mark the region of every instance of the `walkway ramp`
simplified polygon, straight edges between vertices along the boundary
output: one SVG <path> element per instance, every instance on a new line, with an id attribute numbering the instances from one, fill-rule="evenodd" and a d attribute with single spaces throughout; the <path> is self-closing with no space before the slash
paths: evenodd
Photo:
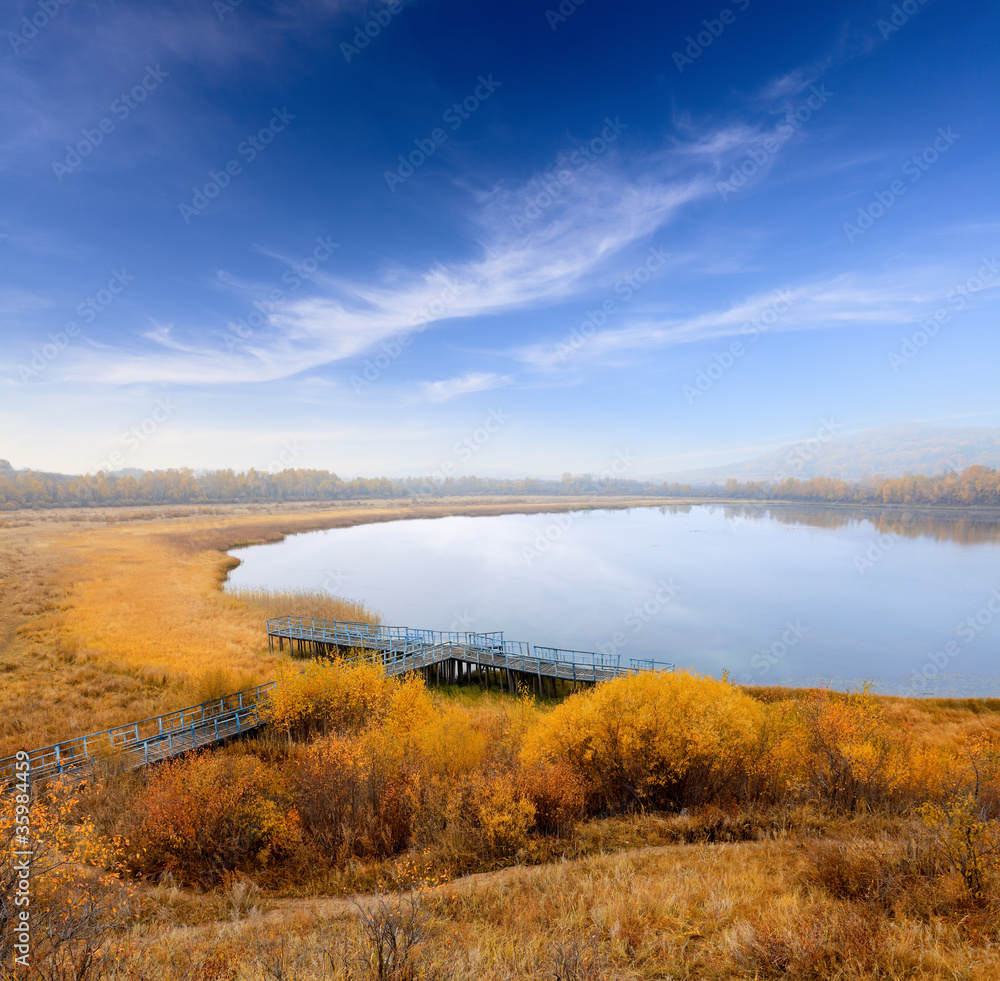
<path id="1" fill-rule="evenodd" d="M 350 656 L 351 652 L 381 665 L 392 675 L 444 666 L 446 679 L 470 672 L 505 672 L 500 681 L 515 679 L 560 680 L 578 684 L 592 684 L 642 672 L 672 670 L 673 662 L 633 658 L 623 659 L 622 655 L 533 646 L 525 642 L 504 640 L 503 633 L 450 632 L 288 616 L 267 620 L 269 651 L 284 651 L 287 642 L 289 652 L 313 656 Z"/>
<path id="2" fill-rule="evenodd" d="M 32 784 L 66 773 L 81 771 L 103 758 L 111 758 L 129 768 L 135 768 L 174 757 L 198 748 L 214 744 L 257 728 L 262 722 L 260 711 L 274 686 L 272 682 L 211 701 L 115 728 L 78 737 L 28 752 L 29 779 Z M 16 756 L 0 760 L 0 788 L 12 784 L 22 771 L 16 770 L 16 764 L 24 761 Z"/>

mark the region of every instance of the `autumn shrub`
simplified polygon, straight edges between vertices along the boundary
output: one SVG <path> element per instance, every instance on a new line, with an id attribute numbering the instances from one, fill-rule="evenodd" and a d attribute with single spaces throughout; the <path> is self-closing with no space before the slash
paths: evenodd
<path id="1" fill-rule="evenodd" d="M 534 807 L 514 772 L 498 770 L 490 772 L 468 772 L 449 780 L 425 772 L 411 774 L 409 789 L 412 811 L 412 844 L 457 871 L 471 870 L 497 859 L 514 856 L 526 846 L 535 816 Z"/>
<path id="2" fill-rule="evenodd" d="M 781 723 L 782 735 L 773 754 L 781 760 L 776 766 L 775 781 L 779 781 L 783 770 L 788 785 L 799 798 L 821 803 L 835 810 L 886 809 L 908 804 L 920 791 L 913 778 L 919 754 L 907 732 L 889 723 L 877 698 L 867 689 L 849 694 L 834 693 L 826 690 L 811 692 L 798 704 L 785 707 Z"/>
<path id="3" fill-rule="evenodd" d="M 564 759 L 552 762 L 538 761 L 526 763 L 521 772 L 521 779 L 526 798 L 534 805 L 535 827 L 542 834 L 551 835 L 567 833 L 585 814 L 591 790 L 589 784 Z"/>
<path id="4" fill-rule="evenodd" d="M 296 766 L 294 776 L 297 806 L 308 845 L 317 848 L 341 865 L 349 856 L 384 857 L 402 849 L 409 839 L 409 797 L 406 790 L 399 747 L 380 727 L 352 737 L 333 734 L 316 740 L 310 744 Z"/>
<path id="5" fill-rule="evenodd" d="M 92 819 L 80 810 L 80 787 L 66 777 L 50 783 L 43 792 L 24 793 L 18 790 L 0 796 L 0 965 L 15 965 L 14 957 L 30 954 L 30 969 L 23 976 L 84 979 L 97 975 L 98 960 L 105 945 L 132 925 L 137 911 L 133 890 L 122 877 L 121 849 L 126 842 L 101 834 Z M 30 853 L 30 907 L 25 907 L 22 880 L 24 856 Z M 16 927 L 24 924 L 19 915 L 27 909 L 30 913 L 28 943 Z M 18 821 L 17 806 L 29 806 L 29 823 L 27 827 Z"/>
<path id="6" fill-rule="evenodd" d="M 273 690 L 264 714 L 275 729 L 293 738 L 306 739 L 314 735 L 358 729 L 384 717 L 391 704 L 396 682 L 387 676 L 381 668 L 364 662 L 350 663 L 335 659 L 330 661 L 284 662 L 277 667 L 277 685 Z"/>
<path id="7" fill-rule="evenodd" d="M 1000 821 L 989 817 L 987 809 L 971 793 L 954 797 L 943 803 L 925 802 L 919 811 L 924 839 L 931 850 L 949 870 L 961 876 L 970 897 L 981 903 L 1000 883 Z"/>
<path id="8" fill-rule="evenodd" d="M 639 807 L 672 809 L 719 800 L 740 793 L 741 785 L 760 763 L 765 730 L 763 706 L 727 682 L 683 672 L 673 672 L 624 677 L 572 696 L 544 716 L 526 737 L 523 755 L 525 762 L 561 762 L 594 787 L 596 805 L 615 813 Z"/>
<path id="9" fill-rule="evenodd" d="M 535 821 L 535 807 L 512 772 L 500 770 L 475 779 L 473 783 L 476 811 L 473 826 L 473 838 L 477 843 L 479 856 L 489 859 L 514 856 L 527 845 L 528 834 Z"/>
<path id="10" fill-rule="evenodd" d="M 893 916 L 912 914 L 923 916 L 947 911 L 951 896 L 940 878 L 947 870 L 927 846 L 919 840 L 900 841 L 859 839 L 844 841 L 814 841 L 805 845 L 803 852 L 805 866 L 802 876 L 805 882 L 822 888 L 837 900 L 862 904 L 882 914 Z"/>
<path id="11" fill-rule="evenodd" d="M 147 876 L 170 872 L 181 882 L 209 886 L 221 881 L 229 871 L 251 872 L 263 868 L 297 843 L 299 833 L 299 818 L 293 806 L 292 793 L 279 770 L 248 754 L 200 754 L 158 766 L 137 804 L 137 825 L 132 835 L 128 861 L 133 871 Z"/>

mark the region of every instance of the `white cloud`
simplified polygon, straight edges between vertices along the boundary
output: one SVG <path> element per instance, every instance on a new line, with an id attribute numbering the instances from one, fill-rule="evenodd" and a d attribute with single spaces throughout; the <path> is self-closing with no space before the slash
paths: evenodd
<path id="1" fill-rule="evenodd" d="M 424 382 L 421 387 L 425 400 L 437 402 L 448 400 L 464 394 L 489 390 L 509 385 L 513 380 L 511 376 L 494 373 L 473 372 L 460 377 L 432 382 Z"/>
<path id="2" fill-rule="evenodd" d="M 570 172 L 559 194 L 539 199 L 546 174 L 517 185 L 501 185 L 475 195 L 478 256 L 439 263 L 422 271 L 395 269 L 368 281 L 321 272 L 312 281 L 319 293 L 292 297 L 248 335 L 199 326 L 154 335 L 132 350 L 80 352 L 75 363 L 68 357 L 61 367 L 72 380 L 118 385 L 140 382 L 218 384 L 274 380 L 361 355 L 381 342 L 445 321 L 547 307 L 608 288 L 622 271 L 629 253 L 675 219 L 684 206 L 716 195 L 715 180 L 724 167 L 761 136 L 759 131 L 745 125 L 727 125 L 710 132 L 690 133 L 674 147 L 624 163 L 615 154 L 616 143 L 592 160 L 572 165 L 564 155 L 551 172 Z M 719 315 L 708 315 L 688 323 L 671 322 L 643 328 L 653 342 L 662 330 L 670 334 L 705 333 Z"/>
<path id="3" fill-rule="evenodd" d="M 779 314 L 767 330 L 774 333 L 823 329 L 879 327 L 911 324 L 941 308 L 948 308 L 945 297 L 950 287 L 964 278 L 955 268 L 915 267 L 903 271 L 878 274 L 845 273 L 831 278 L 803 284 L 790 284 L 745 298 L 716 310 L 687 317 L 669 316 L 632 322 L 617 329 L 597 330 L 581 341 L 582 334 L 519 347 L 506 351 L 507 356 L 537 371 L 558 371 L 585 363 L 607 364 L 607 356 L 622 352 L 636 352 L 746 334 L 774 304 L 779 294 L 788 299 L 788 310 Z"/>
<path id="4" fill-rule="evenodd" d="M 664 178 L 648 171 L 630 178 L 610 161 L 580 174 L 563 199 L 520 233 L 510 219 L 522 206 L 524 187 L 498 190 L 479 200 L 480 256 L 470 260 L 441 263 L 421 272 L 395 270 L 375 282 L 354 281 L 327 273 L 315 278 L 323 294 L 292 298 L 250 334 L 228 345 L 221 336 L 216 347 L 183 343 L 173 328 L 170 342 L 184 348 L 183 358 L 165 353 L 117 351 L 113 356 L 85 357 L 66 368 L 69 378 L 118 385 L 138 382 L 217 383 L 273 380 L 360 354 L 382 340 L 444 321 L 552 305 L 614 280 L 616 258 L 650 236 L 687 204 L 714 192 L 711 176 L 703 172 Z M 164 338 L 161 333 L 153 341 L 162 349 Z"/>

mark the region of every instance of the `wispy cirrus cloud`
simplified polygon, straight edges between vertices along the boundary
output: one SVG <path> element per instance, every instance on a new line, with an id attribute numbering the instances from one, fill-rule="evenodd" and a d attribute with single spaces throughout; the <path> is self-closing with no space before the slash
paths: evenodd
<path id="1" fill-rule="evenodd" d="M 221 342 L 224 325 L 218 325 L 218 347 L 181 340 L 177 326 L 172 331 L 173 343 L 186 347 L 184 358 L 169 356 L 160 342 L 155 350 L 120 350 L 67 365 L 71 378 L 114 384 L 148 381 L 199 383 L 272 380 L 360 354 L 386 338 L 444 321 L 547 306 L 588 293 L 614 280 L 617 260 L 674 218 L 684 206 L 714 193 L 711 168 L 703 166 L 664 176 L 653 159 L 630 174 L 612 160 L 583 174 L 570 193 L 528 231 L 518 234 L 508 219 L 513 208 L 520 207 L 517 188 L 500 190 L 478 201 L 479 257 L 440 263 L 419 273 L 397 268 L 370 282 L 327 274 L 315 276 L 316 294 L 293 299 L 272 314 L 232 353 Z M 203 338 L 208 331 L 201 326 L 190 335 Z"/>
<path id="2" fill-rule="evenodd" d="M 717 196 L 716 181 L 720 173 L 759 139 L 764 130 L 749 123 L 726 123 L 716 127 L 689 125 L 662 150 L 632 154 L 628 159 L 614 147 L 573 174 L 573 179 L 528 222 L 517 220 L 539 187 L 539 176 L 473 193 L 473 209 L 465 214 L 476 238 L 478 256 L 441 261 L 423 271 L 396 267 L 368 279 L 323 273 L 313 278 L 314 293 L 290 298 L 233 347 L 222 342 L 232 325 L 172 327 L 169 345 L 161 337 L 138 339 L 111 351 L 81 352 L 76 363 L 67 357 L 64 370 L 72 380 L 117 384 L 140 382 L 213 384 L 270 381 L 361 355 L 384 340 L 447 321 L 546 308 L 607 289 L 628 266 L 629 253 L 676 220 L 687 206 Z M 687 325 L 672 323 L 654 328 L 682 334 Z"/>
<path id="3" fill-rule="evenodd" d="M 470 372 L 463 376 L 449 379 L 422 383 L 421 390 L 424 399 L 433 402 L 445 401 L 462 395 L 495 389 L 509 385 L 513 380 L 512 376 L 486 372 Z"/>
<path id="4" fill-rule="evenodd" d="M 779 283 L 771 290 L 760 292 L 711 311 L 686 317 L 666 314 L 660 319 L 643 316 L 618 328 L 596 331 L 584 343 L 567 344 L 563 338 L 510 348 L 505 356 L 531 369 L 542 372 L 555 372 L 590 364 L 607 365 L 609 356 L 738 336 L 760 330 L 761 316 L 772 307 L 778 295 L 787 300 L 787 311 L 765 330 L 775 333 L 809 330 L 887 327 L 909 325 L 945 306 L 951 286 L 963 276 L 960 264 L 953 263 L 946 267 L 914 267 L 902 271 L 877 274 L 847 273 L 806 283 Z M 989 298 L 980 294 L 965 302 L 989 302 Z"/>

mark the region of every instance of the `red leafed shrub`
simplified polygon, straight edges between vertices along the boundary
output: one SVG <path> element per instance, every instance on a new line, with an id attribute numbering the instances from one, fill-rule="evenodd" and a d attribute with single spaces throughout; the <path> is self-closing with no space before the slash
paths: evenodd
<path id="1" fill-rule="evenodd" d="M 204 755 L 164 764 L 157 769 L 137 806 L 140 824 L 133 835 L 128 863 L 134 871 L 150 876 L 169 871 L 186 883 L 208 886 L 220 881 L 227 872 L 259 869 L 299 841 L 299 821 L 290 792 L 277 769 L 249 755 Z"/>
<path id="2" fill-rule="evenodd" d="M 522 772 L 522 786 L 527 797 L 535 806 L 535 829 L 544 834 L 558 834 L 570 830 L 573 824 L 585 816 L 587 808 L 589 789 L 585 782 L 572 767 L 561 760 L 550 763 L 539 762 L 526 764 Z"/>

